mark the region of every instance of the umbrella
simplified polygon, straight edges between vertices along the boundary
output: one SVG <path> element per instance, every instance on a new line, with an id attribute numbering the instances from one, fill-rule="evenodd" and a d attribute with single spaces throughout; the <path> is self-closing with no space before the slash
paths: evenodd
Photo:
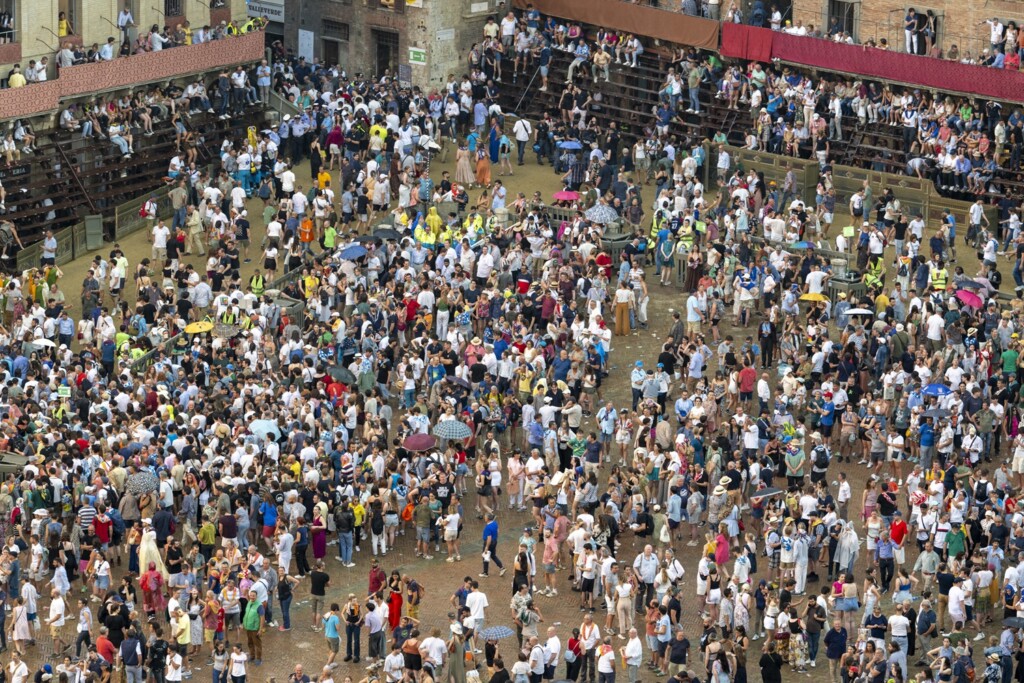
<path id="1" fill-rule="evenodd" d="M 356 241 L 362 244 L 367 244 L 380 242 L 383 238 L 376 235 L 365 234 L 367 235 L 361 235 L 356 238 Z"/>
<path id="2" fill-rule="evenodd" d="M 211 321 L 199 321 L 188 324 L 185 328 L 185 332 L 188 334 L 198 334 L 210 332 L 214 329 L 214 323 Z"/>
<path id="3" fill-rule="evenodd" d="M 948 417 L 952 414 L 949 410 L 938 408 L 934 408 L 926 411 L 923 414 L 924 417 L 929 417 L 935 419 L 940 419 Z"/>
<path id="4" fill-rule="evenodd" d="M 54 347 L 56 346 L 55 342 L 51 340 L 44 337 L 41 337 L 32 339 L 29 343 L 39 347 Z"/>
<path id="5" fill-rule="evenodd" d="M 570 150 L 579 150 L 583 148 L 580 142 L 573 140 L 565 140 L 557 143 L 557 147 L 561 149 Z"/>
<path id="6" fill-rule="evenodd" d="M 594 223 L 601 224 L 608 224 L 619 220 L 619 214 L 611 207 L 604 204 L 598 204 L 584 212 L 585 218 Z"/>
<path id="7" fill-rule="evenodd" d="M 780 489 L 775 487 L 768 487 L 757 491 L 751 495 L 751 499 L 761 499 L 783 494 L 785 492 Z"/>
<path id="8" fill-rule="evenodd" d="M 922 394 L 930 396 L 943 397 L 951 394 L 952 390 L 944 384 L 934 383 L 925 386 L 922 390 Z"/>
<path id="9" fill-rule="evenodd" d="M 962 289 L 986 289 L 987 287 L 982 283 L 978 282 L 974 280 L 964 280 L 956 284 Z"/>
<path id="10" fill-rule="evenodd" d="M 515 631 L 506 626 L 500 625 L 486 628 L 479 633 L 479 636 L 485 640 L 501 640 L 515 635 Z"/>
<path id="11" fill-rule="evenodd" d="M 558 192 L 554 193 L 553 198 L 559 201 L 576 201 L 579 197 L 579 193 L 573 191 L 567 190 L 563 190 Z"/>
<path id="12" fill-rule="evenodd" d="M 815 243 L 808 241 L 799 241 L 790 245 L 791 248 L 796 249 L 812 249 L 816 247 Z"/>
<path id="13" fill-rule="evenodd" d="M 159 490 L 159 479 L 152 471 L 141 471 L 132 475 L 127 479 L 126 486 L 126 490 L 134 495 L 152 492 Z"/>
<path id="14" fill-rule="evenodd" d="M 363 257 L 368 253 L 366 248 L 357 244 L 345 248 L 345 249 L 340 252 L 339 257 L 345 260 L 354 260 Z"/>
<path id="15" fill-rule="evenodd" d="M 461 440 L 470 437 L 473 433 L 470 427 L 460 421 L 448 419 L 440 422 L 436 425 L 433 431 L 433 435 L 444 440 Z"/>
<path id="16" fill-rule="evenodd" d="M 411 451 L 417 452 L 429 450 L 435 447 L 437 443 L 437 438 L 429 434 L 418 433 L 407 437 L 403 442 L 403 447 Z"/>
<path id="17" fill-rule="evenodd" d="M 973 292 L 962 289 L 956 292 L 955 296 L 959 300 L 966 306 L 973 308 L 980 308 L 983 304 L 981 297 Z"/>
<path id="18" fill-rule="evenodd" d="M 828 298 L 824 295 L 820 293 L 807 293 L 800 296 L 800 300 L 805 301 L 819 302 L 823 302 L 828 301 Z"/>
<path id="19" fill-rule="evenodd" d="M 342 366 L 332 366 L 327 369 L 327 373 L 334 379 L 340 383 L 350 385 L 356 383 L 356 378 L 350 370 Z"/>
<path id="20" fill-rule="evenodd" d="M 381 228 L 373 233 L 374 236 L 384 240 L 396 240 L 401 237 L 401 233 L 391 228 Z"/>
<path id="21" fill-rule="evenodd" d="M 464 388 L 468 390 L 471 386 L 470 382 L 466 379 L 455 376 L 449 376 L 445 378 L 448 382 Z"/>
<path id="22" fill-rule="evenodd" d="M 249 426 L 249 431 L 259 439 L 265 439 L 267 434 L 272 434 L 275 440 L 280 438 L 280 431 L 276 422 L 272 420 L 263 419 L 253 421 Z"/>
<path id="23" fill-rule="evenodd" d="M 1018 617 L 1008 617 L 1003 619 L 1002 624 L 1004 627 L 1011 628 L 1024 628 L 1024 618 Z"/>
<path id="24" fill-rule="evenodd" d="M 842 315 L 850 316 L 863 315 L 875 315 L 871 310 L 863 308 L 852 308 L 842 313 Z"/>

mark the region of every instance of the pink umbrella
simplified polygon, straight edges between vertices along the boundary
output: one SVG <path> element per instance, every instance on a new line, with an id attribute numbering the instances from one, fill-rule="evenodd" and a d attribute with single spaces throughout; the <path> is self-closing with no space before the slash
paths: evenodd
<path id="1" fill-rule="evenodd" d="M 418 433 L 407 437 L 403 442 L 403 446 L 408 450 L 416 452 L 420 452 L 429 450 L 433 448 L 437 445 L 437 438 L 429 434 Z"/>
<path id="2" fill-rule="evenodd" d="M 563 190 L 558 192 L 554 193 L 553 198 L 558 201 L 574 201 L 579 198 L 579 194 L 576 192 L 568 190 Z"/>
<path id="3" fill-rule="evenodd" d="M 968 290 L 961 289 L 956 292 L 955 296 L 959 300 L 966 306 L 973 308 L 981 308 L 983 304 L 983 301 L 980 296 Z"/>

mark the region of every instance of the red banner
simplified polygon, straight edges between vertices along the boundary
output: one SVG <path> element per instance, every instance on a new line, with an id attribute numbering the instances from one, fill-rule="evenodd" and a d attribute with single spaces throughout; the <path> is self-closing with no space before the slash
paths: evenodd
<path id="1" fill-rule="evenodd" d="M 772 30 L 744 25 L 731 22 L 723 22 L 721 29 L 721 52 L 723 56 L 761 62 L 766 62 L 771 59 L 774 34 Z"/>

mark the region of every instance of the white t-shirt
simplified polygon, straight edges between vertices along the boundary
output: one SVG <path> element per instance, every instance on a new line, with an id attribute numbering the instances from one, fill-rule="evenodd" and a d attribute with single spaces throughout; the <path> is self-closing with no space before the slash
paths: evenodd
<path id="1" fill-rule="evenodd" d="M 485 617 L 485 609 L 489 604 L 486 594 L 480 591 L 475 591 L 466 596 L 466 605 L 470 612 L 470 617 L 474 620 L 474 624 L 482 624 Z"/>
<path id="2" fill-rule="evenodd" d="M 153 243 L 154 248 L 166 248 L 168 239 L 170 235 L 170 230 L 164 225 L 158 224 L 152 229 Z"/>

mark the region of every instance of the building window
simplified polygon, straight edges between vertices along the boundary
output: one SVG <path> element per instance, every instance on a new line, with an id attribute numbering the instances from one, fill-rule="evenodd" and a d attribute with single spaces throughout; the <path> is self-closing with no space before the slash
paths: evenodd
<path id="1" fill-rule="evenodd" d="M 405 0 L 367 0 L 369 8 L 378 9 L 403 13 L 405 9 Z"/>
<path id="2" fill-rule="evenodd" d="M 184 16 L 184 0 L 165 0 L 164 5 L 164 15 L 165 17 L 169 16 L 174 17 Z"/>
<path id="3" fill-rule="evenodd" d="M 324 19 L 322 23 L 322 34 L 324 38 L 328 38 L 336 40 L 345 41 L 349 40 L 350 29 L 349 24 L 337 21 Z"/>
<path id="4" fill-rule="evenodd" d="M 18 38 L 16 31 L 16 15 L 15 0 L 0 0 L 0 44 L 5 44 L 17 42 Z"/>
<path id="5" fill-rule="evenodd" d="M 840 0 L 829 0 L 828 5 L 828 21 L 826 30 L 830 33 L 834 31 L 848 33 L 856 39 L 857 35 L 857 28 L 856 21 L 858 13 L 857 3 Z"/>

